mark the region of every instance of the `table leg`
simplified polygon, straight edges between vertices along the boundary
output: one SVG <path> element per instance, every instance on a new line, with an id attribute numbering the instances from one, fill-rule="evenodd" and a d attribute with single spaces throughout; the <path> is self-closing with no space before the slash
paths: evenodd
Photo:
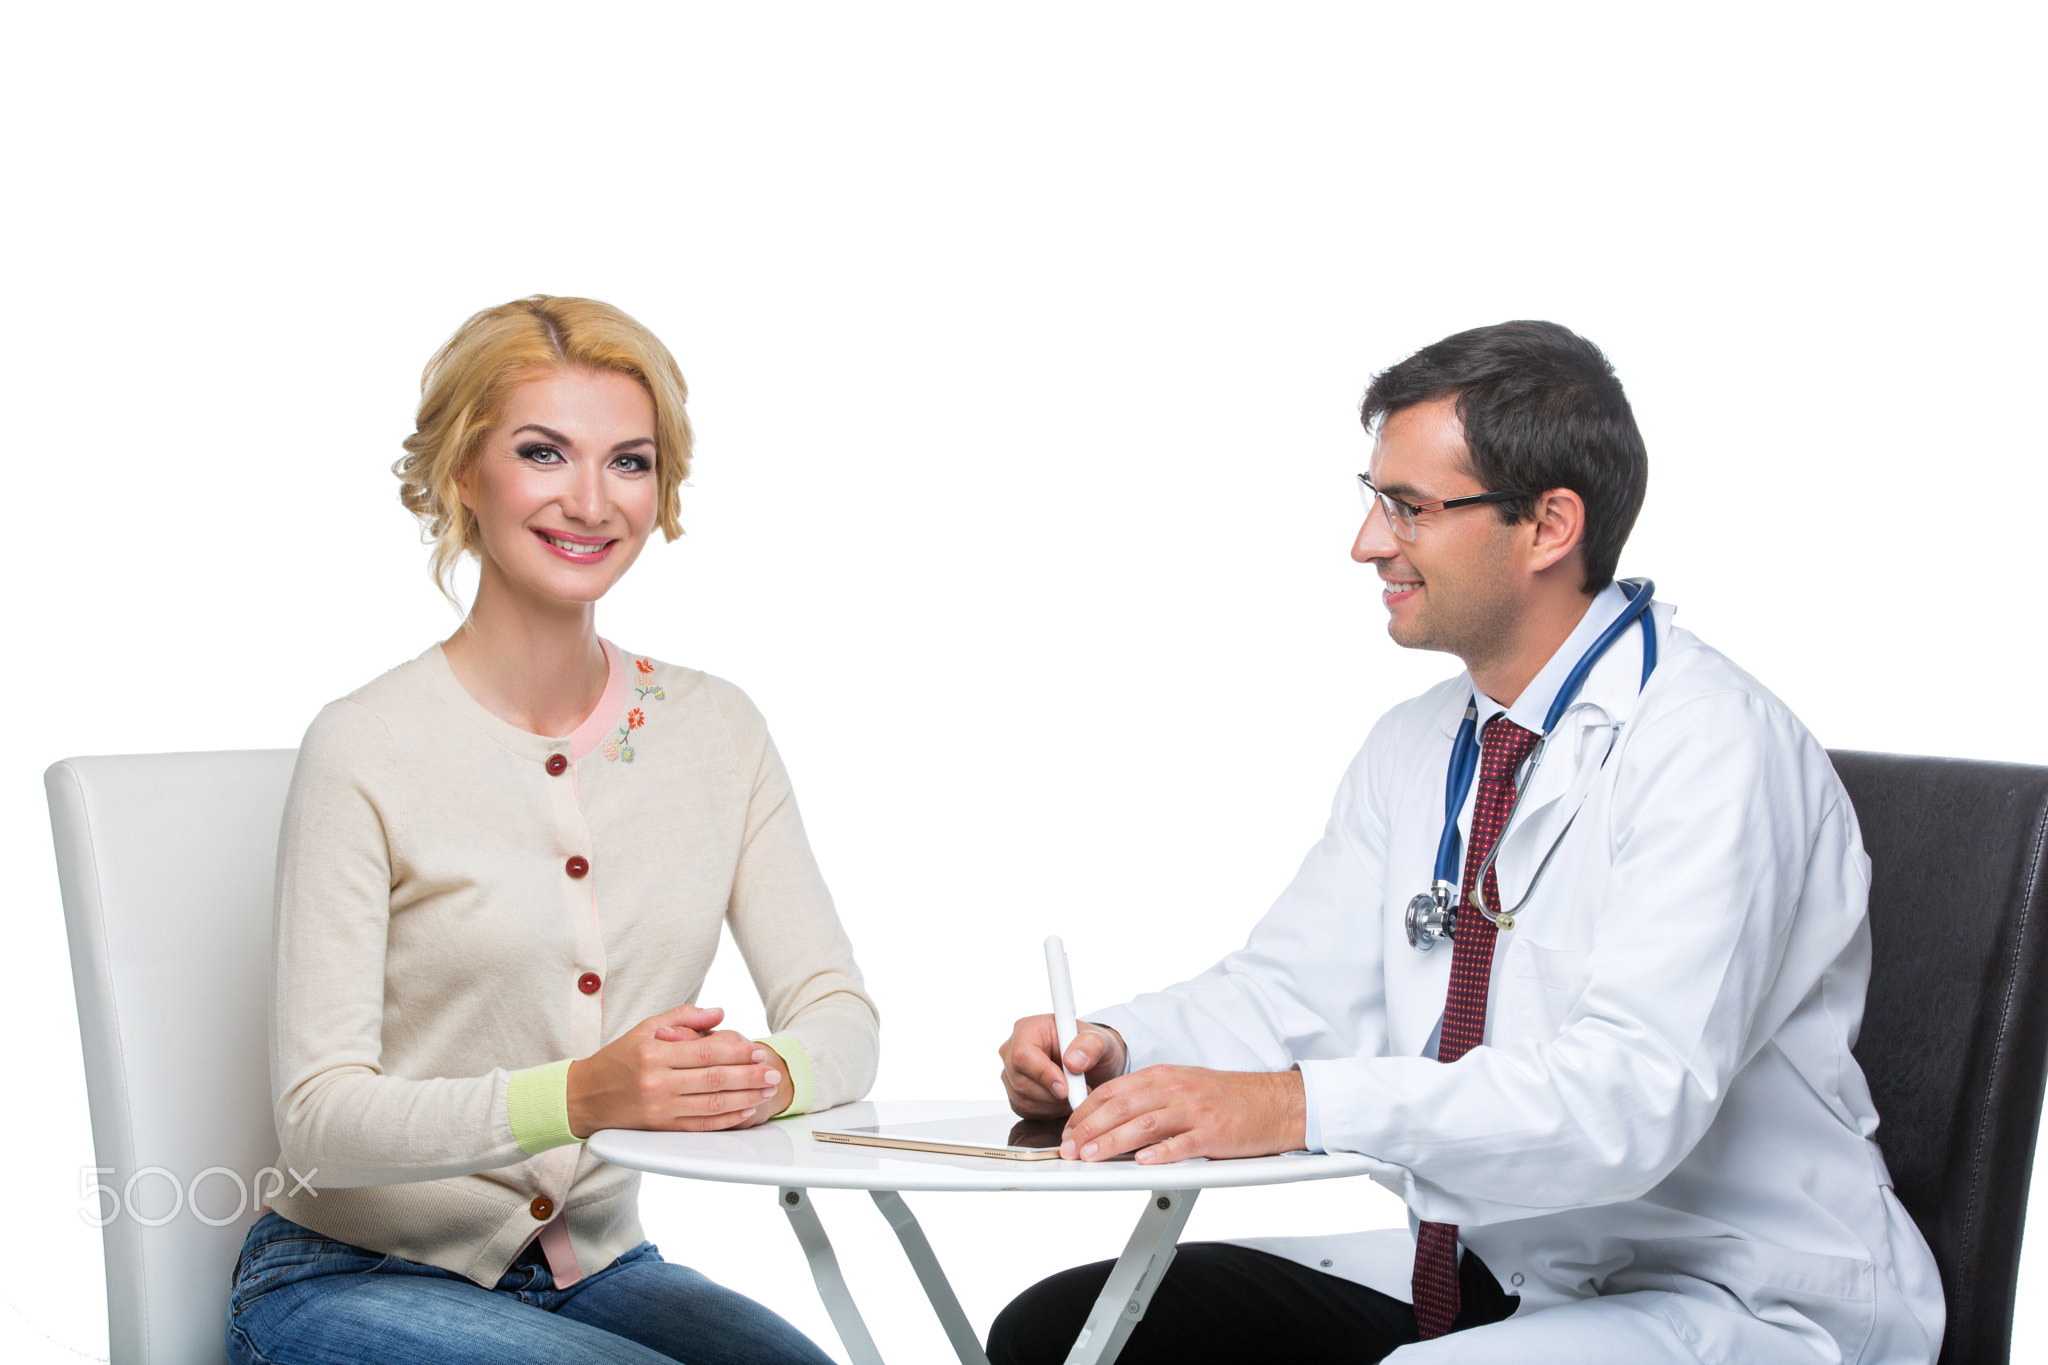
<path id="1" fill-rule="evenodd" d="M 917 1220 L 898 1191 L 876 1189 L 870 1191 L 873 1200 L 889 1222 L 913 1267 L 962 1365 L 990 1365 L 976 1335 Z"/>
<path id="2" fill-rule="evenodd" d="M 1154 1191 L 1126 1247 L 1115 1266 L 1066 1359 L 1066 1365 L 1111 1365 L 1136 1323 L 1142 1319 L 1153 1294 L 1175 1255 L 1178 1237 L 1187 1220 L 1199 1190 Z"/>
<path id="3" fill-rule="evenodd" d="M 852 1298 L 829 1241 L 806 1190 L 785 1187 L 778 1190 L 779 1202 L 788 1218 L 806 1256 L 818 1291 L 854 1365 L 883 1365 L 881 1357 Z"/>

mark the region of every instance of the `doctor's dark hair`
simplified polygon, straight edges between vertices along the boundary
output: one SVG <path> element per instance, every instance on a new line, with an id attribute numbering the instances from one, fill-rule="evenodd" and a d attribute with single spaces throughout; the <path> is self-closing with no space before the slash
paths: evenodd
<path id="1" fill-rule="evenodd" d="M 1611 364 L 1595 345 L 1556 323 L 1526 320 L 1505 322 L 1459 333 L 1426 347 L 1374 377 L 1361 403 L 1360 420 L 1371 433 L 1390 415 L 1417 404 L 1455 396 L 1471 472 L 1487 490 L 1523 491 L 1529 495 L 1494 504 L 1502 524 L 1515 524 L 1533 515 L 1535 494 L 1555 488 L 1570 488 L 1585 504 L 1586 524 L 1580 543 L 1586 594 L 1596 593 L 1612 581 L 1620 553 L 1641 508 L 1647 485 L 1647 452 L 1629 404 Z"/>

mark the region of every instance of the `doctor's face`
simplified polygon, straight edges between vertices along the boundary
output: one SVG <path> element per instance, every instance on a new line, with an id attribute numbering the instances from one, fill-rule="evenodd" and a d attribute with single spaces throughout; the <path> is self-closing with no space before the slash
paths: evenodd
<path id="1" fill-rule="evenodd" d="M 1353 560 L 1375 567 L 1383 584 L 1383 600 L 1389 612 L 1389 634 L 1400 646 L 1452 653 L 1472 667 L 1512 640 L 1521 602 L 1514 571 L 1513 529 L 1502 524 L 1493 505 L 1478 505 L 1419 513 L 1414 541 L 1400 539 L 1379 506 L 1369 512 L 1351 551 Z M 1379 490 L 1412 505 L 1490 492 L 1469 471 L 1465 444 L 1453 397 L 1404 408 L 1385 419 L 1372 455 L 1370 474 Z"/>

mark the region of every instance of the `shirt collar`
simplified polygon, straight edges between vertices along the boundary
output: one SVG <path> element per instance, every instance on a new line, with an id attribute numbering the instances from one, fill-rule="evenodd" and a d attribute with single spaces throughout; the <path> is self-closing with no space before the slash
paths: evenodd
<path id="1" fill-rule="evenodd" d="M 1545 716 L 1572 669 L 1603 632 L 1630 603 L 1620 586 L 1612 582 L 1593 597 L 1577 626 L 1511 706 L 1498 703 L 1473 683 L 1472 694 L 1476 699 L 1478 726 L 1482 729 L 1493 717 L 1503 714 L 1513 723 L 1535 734 L 1543 734 Z"/>

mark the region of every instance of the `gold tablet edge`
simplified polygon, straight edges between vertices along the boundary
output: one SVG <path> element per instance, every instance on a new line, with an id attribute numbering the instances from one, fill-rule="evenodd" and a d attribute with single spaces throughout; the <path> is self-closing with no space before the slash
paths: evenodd
<path id="1" fill-rule="evenodd" d="M 887 1149 L 919 1151 L 941 1154 L 970 1156 L 1019 1161 L 1057 1160 L 1059 1156 L 1057 1148 L 1022 1150 L 1007 1150 L 957 1144 L 938 1143 L 896 1138 L 866 1137 L 835 1132 L 813 1131 L 811 1135 L 814 1140 L 849 1145 L 861 1145 Z"/>

